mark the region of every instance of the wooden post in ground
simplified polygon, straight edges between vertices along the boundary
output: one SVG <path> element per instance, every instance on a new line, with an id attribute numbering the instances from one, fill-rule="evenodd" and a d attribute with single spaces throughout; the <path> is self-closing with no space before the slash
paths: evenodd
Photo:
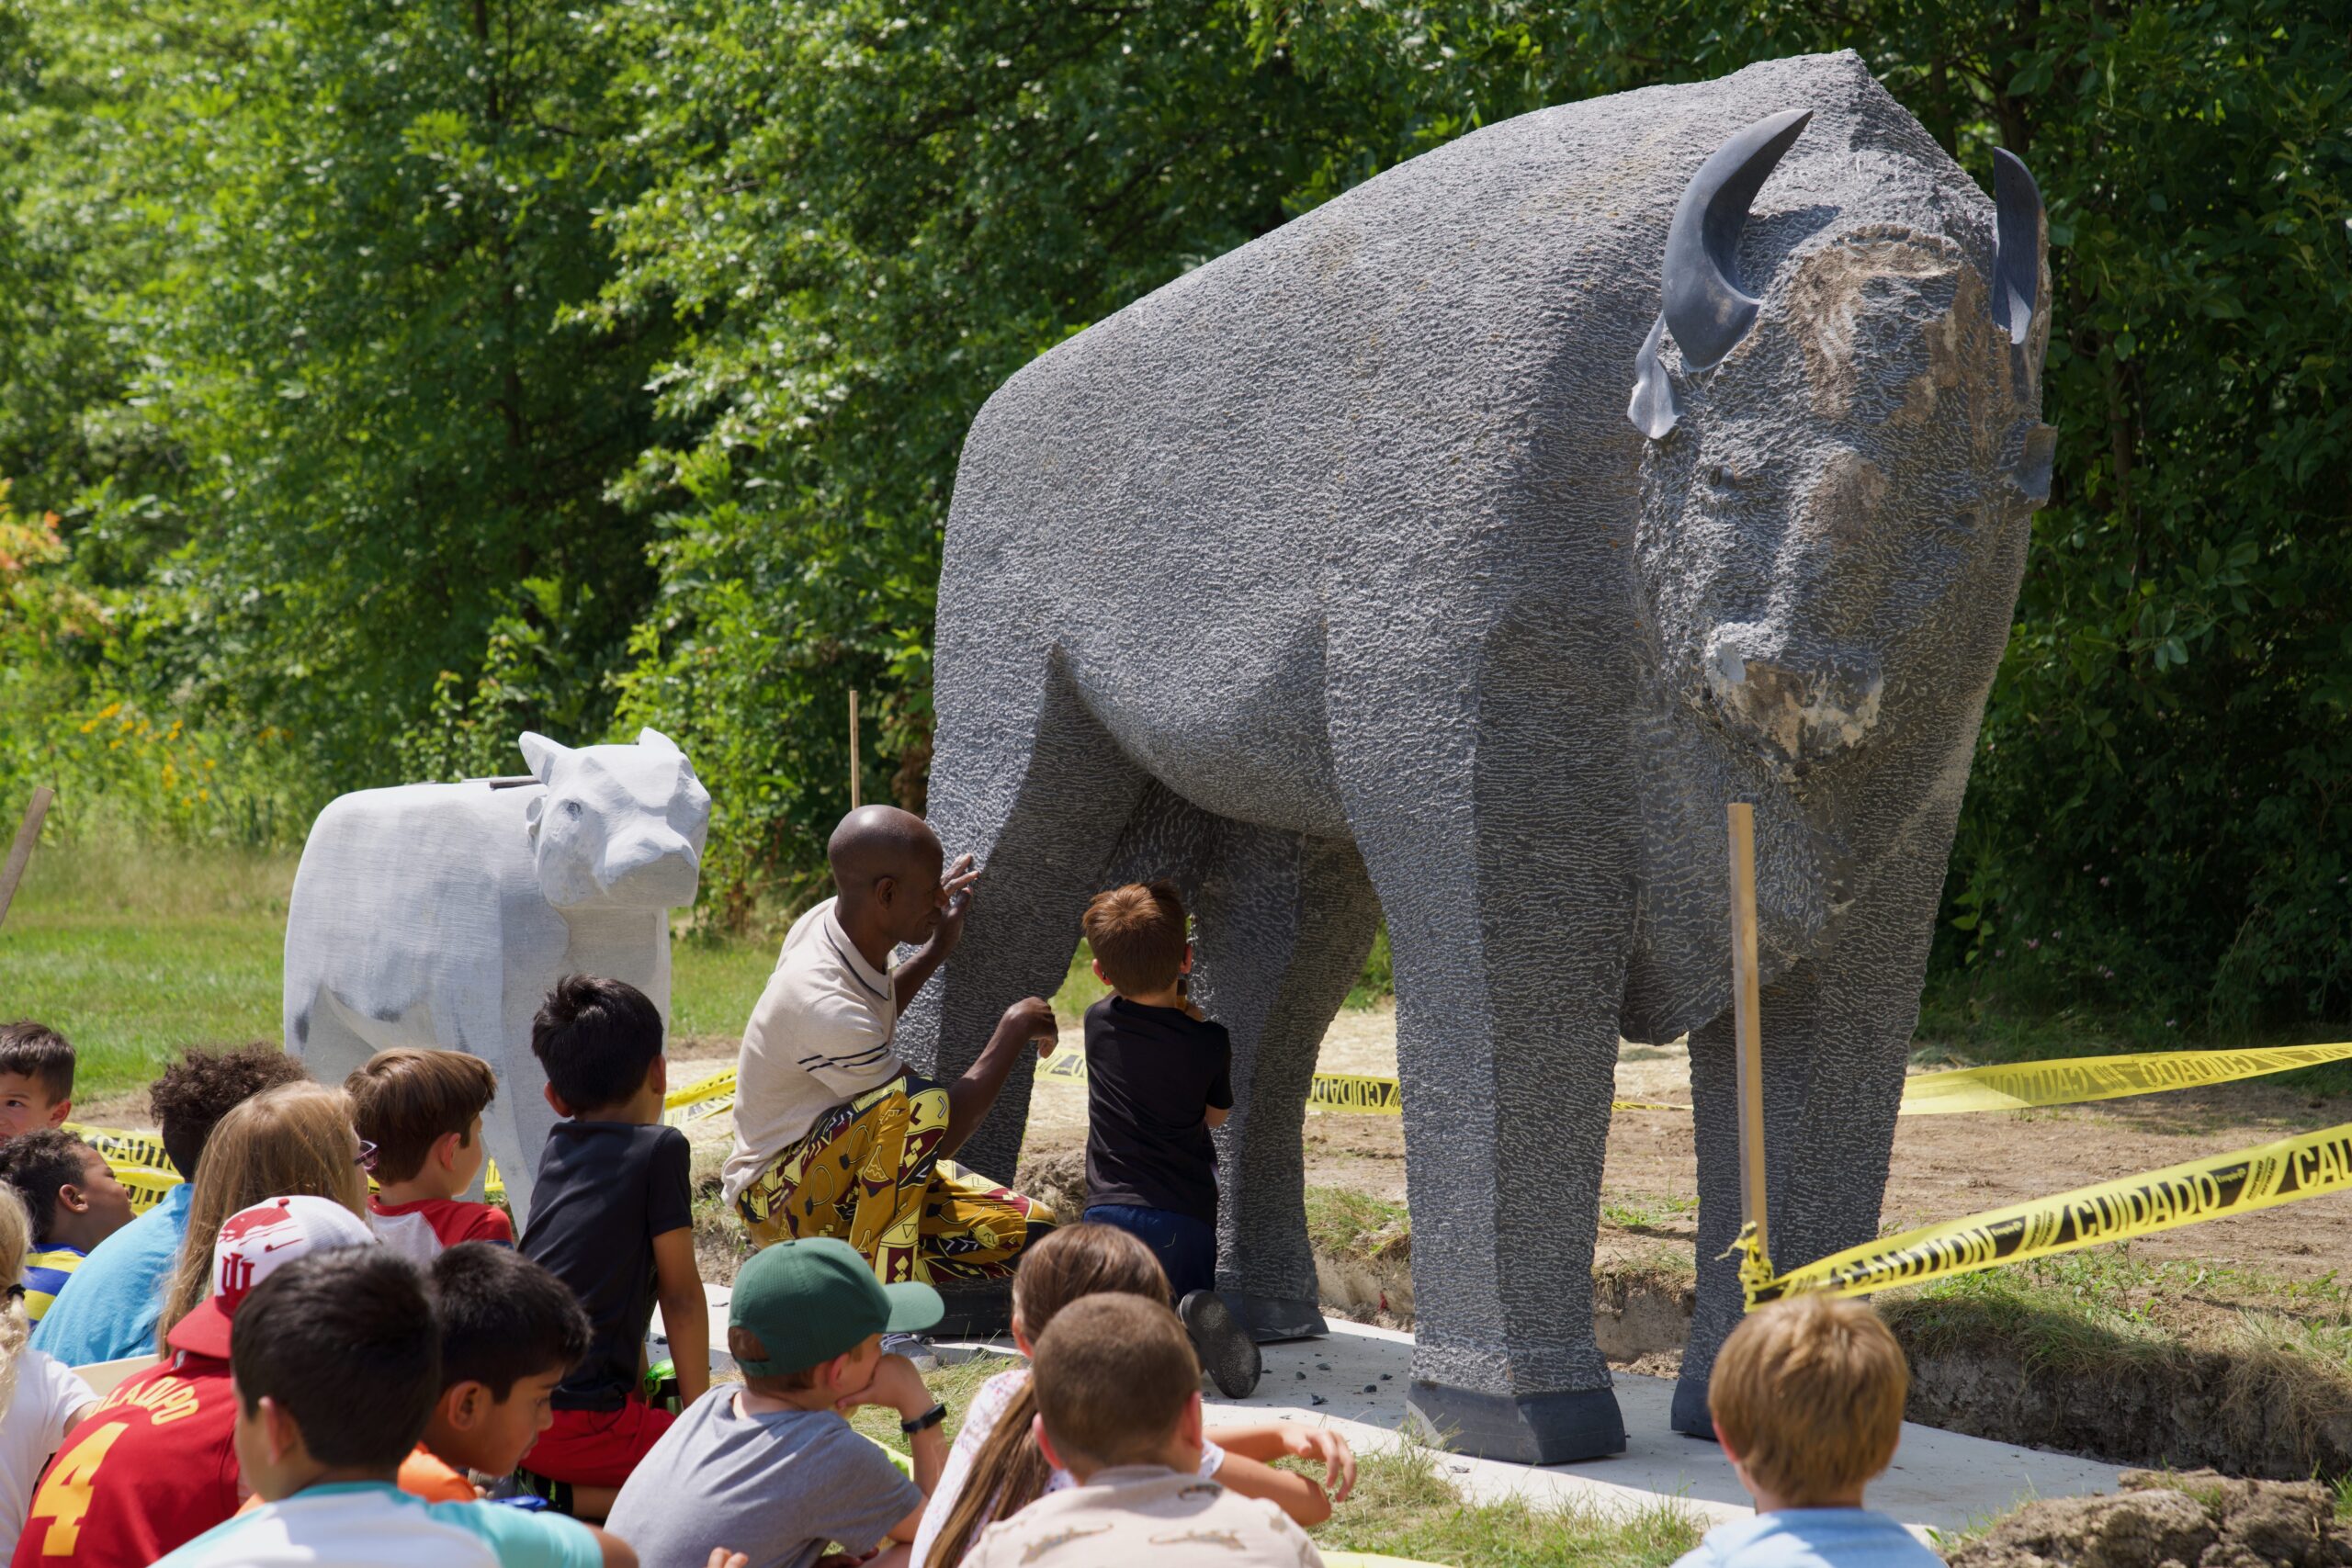
<path id="1" fill-rule="evenodd" d="M 855 687 L 848 691 L 849 750 L 850 753 L 849 796 L 851 808 L 855 811 L 862 804 L 859 694 Z"/>
<path id="2" fill-rule="evenodd" d="M 1743 1220 L 1754 1226 L 1758 1255 L 1769 1258 L 1760 1030 L 1754 829 L 1752 807 L 1737 801 L 1727 806 L 1731 894 L 1738 1133 Z"/>
<path id="3" fill-rule="evenodd" d="M 0 922 L 4 920 L 28 863 L 48 809 L 54 797 L 53 790 L 45 785 L 37 787 L 27 809 L 4 867 L 0 869 Z"/>

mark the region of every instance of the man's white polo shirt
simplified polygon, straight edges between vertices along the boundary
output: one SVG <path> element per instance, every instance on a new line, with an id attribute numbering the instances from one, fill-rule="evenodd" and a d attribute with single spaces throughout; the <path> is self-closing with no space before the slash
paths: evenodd
<path id="1" fill-rule="evenodd" d="M 865 961 L 836 918 L 836 900 L 828 899 L 798 918 L 785 940 L 778 962 L 749 1021 L 739 1054 L 733 1149 L 723 1171 L 723 1193 L 730 1205 L 779 1153 L 806 1135 L 820 1114 L 887 1082 L 905 1070 L 893 1051 L 896 1014 L 892 976 Z"/>

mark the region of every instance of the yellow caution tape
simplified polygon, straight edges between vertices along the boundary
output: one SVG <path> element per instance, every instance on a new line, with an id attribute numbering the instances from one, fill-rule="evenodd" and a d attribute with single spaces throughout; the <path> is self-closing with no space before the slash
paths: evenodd
<path id="1" fill-rule="evenodd" d="M 1873 1241 L 1779 1275 L 1758 1269 L 1752 1234 L 1745 1231 L 1735 1248 L 1746 1250 L 1742 1275 L 1748 1308 L 1800 1292 L 1855 1295 L 1967 1273 L 2352 1190 L 2352 1122 L 2230 1153 L 2208 1156 Z"/>
<path id="2" fill-rule="evenodd" d="M 1306 1104 L 1309 1109 L 1347 1113 L 1400 1115 L 1403 1107 L 1399 1080 L 1386 1076 L 1318 1073 L 1313 1076 Z M 1075 1083 L 1089 1081 L 1083 1052 L 1065 1051 L 1041 1060 L 1035 1071 L 1040 1077 Z M 1687 1111 L 1690 1106 L 1660 1102 L 1613 1100 L 1613 1110 Z"/>
<path id="3" fill-rule="evenodd" d="M 1916 1075 L 1907 1080 L 1899 1114 L 1907 1116 L 1973 1112 L 2074 1104 L 2223 1083 L 2352 1058 L 2352 1042 L 2228 1051 L 2165 1052 L 2060 1059 Z"/>
<path id="4" fill-rule="evenodd" d="M 170 1162 L 157 1135 L 69 1122 L 62 1125 L 102 1153 L 119 1180 L 130 1190 L 133 1213 L 143 1213 L 183 1180 Z M 664 1122 L 674 1126 L 698 1121 L 731 1106 L 736 1084 L 736 1070 L 728 1068 L 665 1096 Z M 485 1169 L 485 1196 L 503 1200 L 505 1188 L 493 1161 Z"/>

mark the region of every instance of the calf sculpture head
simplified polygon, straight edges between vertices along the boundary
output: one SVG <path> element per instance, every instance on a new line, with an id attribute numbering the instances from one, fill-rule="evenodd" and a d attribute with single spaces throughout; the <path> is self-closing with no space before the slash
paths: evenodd
<path id="1" fill-rule="evenodd" d="M 678 747 L 649 728 L 631 744 L 567 748 L 535 733 L 524 733 L 519 746 L 544 791 L 531 800 L 526 810 L 540 891 L 559 909 L 595 905 L 619 908 L 670 908 L 694 901 L 708 823 L 710 797 Z"/>
<path id="2" fill-rule="evenodd" d="M 1661 310 L 1639 352 L 1628 416 L 1647 439 L 1642 463 L 1644 578 L 1674 682 L 1734 747 L 1784 782 L 1823 789 L 1847 760 L 1886 743 L 1912 711 L 1978 705 L 2004 646 L 2030 513 L 2047 496 L 2053 433 L 2039 422 L 2039 376 L 2048 321 L 2041 284 L 2042 210 L 2031 176 L 2007 152 L 1996 153 L 1996 220 L 1990 236 L 1953 238 L 1932 210 L 1911 224 L 1800 216 L 1776 232 L 1799 232 L 1756 296 L 1740 281 L 1739 249 L 1754 198 L 1811 117 L 1793 109 L 1745 127 L 1703 163 L 1678 202 L 1665 249 Z"/>

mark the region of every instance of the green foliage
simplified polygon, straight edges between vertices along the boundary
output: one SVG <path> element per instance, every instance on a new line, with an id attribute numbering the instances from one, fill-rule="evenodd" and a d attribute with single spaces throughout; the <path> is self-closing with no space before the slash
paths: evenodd
<path id="1" fill-rule="evenodd" d="M 2342 322 L 2352 299 L 2342 197 L 2352 172 L 2340 25 L 2256 6 L 2202 6 L 2053 16 L 2024 68 L 2061 290 L 2047 379 L 2048 416 L 2062 429 L 2060 479 L 2041 517 L 2009 653 L 1993 697 L 1951 880 L 1955 953 L 2005 983 L 2094 997 L 2199 1002 L 2223 1025 L 2344 1015 L 2352 999 L 2352 830 L 2342 784 L 2352 773 L 2352 541 L 2340 474 L 2352 450 Z"/>
<path id="2" fill-rule="evenodd" d="M 525 724 L 580 740 L 651 722 L 685 744 L 716 795 L 704 897 L 723 925 L 814 892 L 823 835 L 848 795 L 845 689 L 865 693 L 865 795 L 921 805 L 929 752 L 931 626 L 941 535 L 963 431 L 992 388 L 1039 352 L 1169 279 L 1425 148 L 1543 104 L 1725 72 L 1770 55 L 1850 47 L 1981 182 L 1996 144 L 2025 155 L 2049 199 L 2055 300 L 2044 412 L 2062 433 L 2052 505 L 2039 517 L 2012 647 L 1992 696 L 1939 937 L 1938 969 L 1971 1007 L 2060 1007 L 2266 1029 L 2351 1008 L 2352 537 L 2346 507 L 2348 109 L 2340 14 L 2248 0 L 2151 0 L 2096 6 L 1477 1 L 1205 0 L 1193 6 L 967 0 L 908 12 L 869 0 L 99 0 L 44 8 L 1 3 L 0 114 L 0 467 L 33 514 L 59 513 L 60 573 L 111 616 L 105 637 L 50 637 L 3 700 L 85 720 L 108 704 L 269 752 L 289 832 L 325 793 L 392 778 L 506 771 Z M 12 739 L 0 784 L 41 767 Z"/>

